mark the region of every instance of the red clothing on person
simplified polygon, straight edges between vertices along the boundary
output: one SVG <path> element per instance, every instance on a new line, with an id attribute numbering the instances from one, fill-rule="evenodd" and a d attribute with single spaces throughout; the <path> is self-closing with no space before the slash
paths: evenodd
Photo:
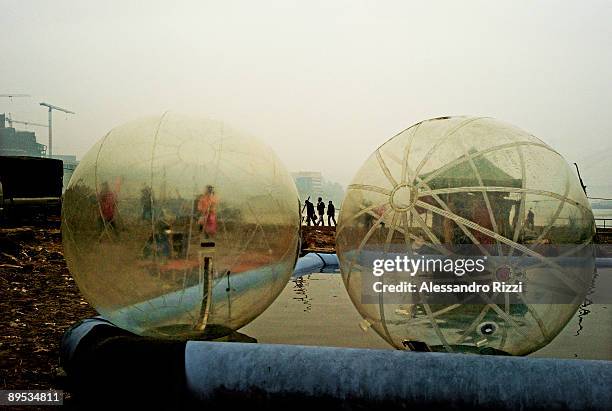
<path id="1" fill-rule="evenodd" d="M 101 214 L 104 220 L 109 222 L 113 220 L 115 215 L 116 207 L 116 202 L 117 198 L 116 194 L 109 190 L 105 192 L 100 193 L 99 199 Z"/>
<path id="2" fill-rule="evenodd" d="M 205 232 L 210 235 L 216 234 L 217 228 L 216 207 L 218 202 L 217 197 L 213 194 L 208 194 L 208 193 L 200 197 L 197 208 L 202 214 L 198 222 L 203 228 Z"/>

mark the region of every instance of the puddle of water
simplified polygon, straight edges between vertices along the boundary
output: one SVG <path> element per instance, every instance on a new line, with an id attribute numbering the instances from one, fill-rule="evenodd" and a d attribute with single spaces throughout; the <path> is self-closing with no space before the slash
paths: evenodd
<path id="1" fill-rule="evenodd" d="M 547 346 L 532 355 L 538 357 L 601 359 L 612 360 L 612 313 L 605 304 L 593 304 L 593 301 L 606 301 L 601 295 L 612 286 L 612 268 L 603 268 L 594 276 L 590 293 L 575 315 L 568 323 L 564 330 Z M 302 312 L 310 314 L 319 310 L 319 305 L 327 307 L 331 302 L 350 306 L 341 308 L 356 312 L 346 295 L 345 301 L 337 298 L 338 288 L 343 287 L 340 275 L 336 274 L 324 274 L 314 273 L 301 277 L 292 279 L 286 288 L 291 288 L 291 298 L 302 305 Z M 328 318 L 317 315 L 312 317 L 304 317 L 299 320 L 305 323 L 304 327 L 311 327 L 315 328 L 324 324 Z M 319 342 L 322 345 L 339 345 L 333 336 L 327 336 L 328 340 Z M 323 288 L 320 283 L 314 288 L 314 281 L 326 283 Z M 380 344 L 376 342 L 376 349 Z"/>
<path id="2" fill-rule="evenodd" d="M 312 301 L 308 294 L 308 282 L 310 281 L 309 276 L 302 276 L 292 280 L 293 286 L 293 290 L 295 295 L 292 299 L 302 302 L 304 305 L 304 312 L 310 312 L 312 307 Z"/>
<path id="3" fill-rule="evenodd" d="M 591 287 L 584 302 L 581 305 L 578 310 L 577 317 L 578 315 L 578 328 L 576 332 L 575 336 L 579 336 L 584 327 L 583 322 L 584 318 L 592 311 L 586 308 L 592 304 L 590 297 L 595 292 L 597 279 L 600 273 L 596 272 L 592 280 Z"/>

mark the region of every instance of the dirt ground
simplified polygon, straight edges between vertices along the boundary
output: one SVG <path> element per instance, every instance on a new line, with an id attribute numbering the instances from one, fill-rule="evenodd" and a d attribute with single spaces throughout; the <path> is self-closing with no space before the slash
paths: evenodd
<path id="1" fill-rule="evenodd" d="M 59 343 L 65 330 L 80 319 L 97 314 L 82 298 L 76 285 L 69 273 L 62 253 L 61 236 L 59 228 L 59 221 L 43 225 L 12 228 L 0 228 L 0 318 L 0 389 L 66 389 L 63 385 L 63 373 L 59 366 Z"/>
<path id="2" fill-rule="evenodd" d="M 302 247 L 301 251 L 301 255 L 305 255 L 309 252 L 334 253 L 335 251 L 335 236 L 336 226 L 308 226 L 302 225 L 301 230 Z"/>

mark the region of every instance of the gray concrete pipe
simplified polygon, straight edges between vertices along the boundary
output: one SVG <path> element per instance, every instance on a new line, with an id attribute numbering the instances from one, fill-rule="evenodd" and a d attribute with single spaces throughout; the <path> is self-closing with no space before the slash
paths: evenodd
<path id="1" fill-rule="evenodd" d="M 612 362 L 599 360 L 571 360 L 379 350 L 195 341 L 165 341 L 134 335 L 115 326 L 100 318 L 83 320 L 71 328 L 64 337 L 61 347 L 61 363 L 67 372 L 76 407 L 80 409 L 110 409 L 114 407 L 141 409 L 234 409 L 241 406 L 249 409 L 310 410 L 319 407 L 349 410 L 378 409 L 443 409 L 512 410 L 528 409 L 553 410 L 612 410 Z"/>
<path id="2" fill-rule="evenodd" d="M 215 408 L 231 404 L 291 409 L 325 406 L 344 409 L 484 409 L 507 410 L 532 409 L 553 410 L 612 409 L 612 361 L 598 361 L 546 359 L 437 353 L 421 353 L 397 351 L 280 345 L 203 342 L 190 341 L 186 344 L 185 356 L 187 389 L 197 403 Z"/>

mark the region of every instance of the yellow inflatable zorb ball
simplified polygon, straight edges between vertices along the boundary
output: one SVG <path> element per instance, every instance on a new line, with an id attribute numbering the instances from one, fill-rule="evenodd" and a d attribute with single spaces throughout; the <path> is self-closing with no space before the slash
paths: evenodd
<path id="1" fill-rule="evenodd" d="M 523 355 L 543 347 L 557 335 L 572 317 L 589 290 L 595 266 L 591 244 L 595 230 L 591 207 L 573 170 L 559 153 L 537 138 L 515 127 L 489 118 L 444 117 L 421 122 L 398 134 L 380 147 L 367 159 L 349 186 L 341 210 L 336 239 L 343 280 L 353 303 L 364 319 L 361 324 L 363 330 L 371 327 L 394 347 L 400 349 Z"/>
<path id="2" fill-rule="evenodd" d="M 298 197 L 293 180 L 272 150 L 253 138 L 241 134 L 219 122 L 167 114 L 135 121 L 113 129 L 88 152 L 76 169 L 65 192 L 62 217 L 63 245 L 68 266 L 84 297 L 101 315 L 121 327 L 141 335 L 183 339 L 222 336 L 245 325 L 264 311 L 283 289 L 292 273 L 297 256 L 300 219 Z"/>

